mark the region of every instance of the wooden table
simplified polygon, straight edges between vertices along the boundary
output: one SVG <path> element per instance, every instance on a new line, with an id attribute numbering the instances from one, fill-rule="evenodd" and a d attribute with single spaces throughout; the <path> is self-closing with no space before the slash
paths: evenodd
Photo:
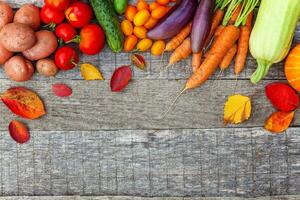
<path id="1" fill-rule="evenodd" d="M 216 75 L 202 87 L 188 92 L 181 97 L 174 108 L 165 119 L 161 119 L 162 113 L 167 109 L 175 95 L 182 87 L 191 72 L 189 59 L 178 64 L 168 71 L 161 70 L 167 63 L 168 54 L 163 61 L 147 53 L 143 54 L 148 62 L 148 71 L 143 71 L 134 68 L 133 80 L 123 93 L 111 93 L 109 86 L 109 78 L 116 67 L 130 63 L 129 53 L 114 54 L 106 47 L 103 52 L 96 56 L 81 56 L 81 61 L 97 65 L 104 75 L 107 81 L 82 81 L 78 68 L 67 72 L 60 72 L 56 78 L 44 78 L 38 75 L 26 83 L 16 83 L 9 80 L 0 72 L 0 87 L 2 91 L 12 86 L 26 86 L 38 92 L 44 100 L 47 108 L 47 115 L 39 120 L 25 121 L 31 129 L 31 140 L 27 144 L 19 145 L 12 141 L 7 131 L 8 122 L 16 117 L 4 106 L 0 107 L 1 116 L 0 121 L 0 193 L 3 199 L 25 199 L 16 197 L 8 198 L 4 196 L 44 196 L 36 199 L 147 199 L 154 199 L 146 197 L 171 197 L 165 199 L 203 199 L 199 197 L 251 197 L 293 195 L 300 195 L 300 118 L 297 112 L 292 128 L 280 135 L 272 135 L 262 129 L 265 118 L 274 111 L 264 94 L 264 85 L 279 80 L 285 81 L 282 63 L 273 66 L 266 78 L 257 85 L 251 85 L 249 78 L 256 67 L 255 60 L 249 57 L 246 68 L 236 81 L 231 68 L 220 76 Z M 224 126 L 222 118 L 223 114 L 223 106 L 228 96 L 235 93 L 253 96 L 253 112 L 250 120 L 237 126 Z M 51 91 L 51 84 L 59 82 L 65 83 L 73 88 L 74 94 L 68 99 L 56 98 Z M 300 196 L 286 196 L 284 197 L 270 197 L 258 199 L 299 199 Z M 84 196 L 115 196 L 113 197 L 48 197 L 47 196 L 60 196 L 77 195 Z M 9 0 L 17 7 L 30 0 Z M 296 33 L 295 43 L 300 42 L 300 34 Z M 41 0 L 36 4 L 41 5 Z"/>

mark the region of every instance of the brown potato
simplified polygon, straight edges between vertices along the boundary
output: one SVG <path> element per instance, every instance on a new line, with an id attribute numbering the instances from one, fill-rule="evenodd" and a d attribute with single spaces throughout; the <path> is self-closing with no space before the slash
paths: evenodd
<path id="1" fill-rule="evenodd" d="M 39 74 L 43 75 L 47 77 L 54 76 L 57 74 L 58 70 L 58 69 L 54 61 L 50 59 L 46 58 L 48 59 L 42 59 L 38 61 L 37 60 L 36 67 L 36 68 Z"/>
<path id="2" fill-rule="evenodd" d="M 0 44 L 0 65 L 4 64 L 9 58 L 13 56 L 13 53 L 7 50 Z"/>
<path id="3" fill-rule="evenodd" d="M 21 23 L 29 25 L 32 29 L 37 30 L 40 28 L 41 21 L 40 17 L 40 13 L 39 8 L 32 4 L 25 4 L 16 12 L 14 18 L 14 22 Z"/>
<path id="4" fill-rule="evenodd" d="M 37 40 L 35 33 L 32 28 L 25 24 L 17 23 L 12 23 L 5 25 L 0 32 L 0 42 L 3 46 L 5 48 L 9 51 L 14 52 L 21 52 L 26 50 L 34 46 Z"/>
<path id="5" fill-rule="evenodd" d="M 14 17 L 13 9 L 11 7 L 8 3 L 4 2 L 0 2 L 0 30 L 7 24 L 12 22 Z"/>
<path id="6" fill-rule="evenodd" d="M 43 30 L 36 32 L 37 43 L 31 48 L 23 52 L 23 55 L 28 59 L 32 61 L 39 60 L 47 57 L 53 53 L 57 47 L 58 45 L 56 36 L 51 32 L 46 30 Z"/>
<path id="7" fill-rule="evenodd" d="M 20 56 L 15 56 L 11 58 L 5 63 L 4 68 L 5 74 L 12 80 L 19 82 L 23 82 L 29 80 L 32 76 L 34 72 L 34 68 L 31 62 L 25 59 L 24 57 Z"/>

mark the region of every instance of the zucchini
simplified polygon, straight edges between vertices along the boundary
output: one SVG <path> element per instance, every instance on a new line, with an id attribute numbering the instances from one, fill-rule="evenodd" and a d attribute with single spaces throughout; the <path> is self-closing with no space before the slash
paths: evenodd
<path id="1" fill-rule="evenodd" d="M 117 16 L 114 10 L 113 4 L 112 4 L 111 0 L 90 0 L 90 3 L 94 11 L 96 17 L 100 25 L 101 25 L 104 30 L 106 37 L 107 42 L 110 48 L 115 52 L 119 52 L 122 50 L 123 42 L 123 37 L 118 20 Z"/>
<path id="2" fill-rule="evenodd" d="M 267 74 L 269 69 L 273 63 L 277 63 L 283 60 L 289 52 L 296 27 L 299 19 L 300 9 L 300 0 L 262 0 L 259 9 L 258 13 L 252 33 L 251 33 L 249 45 L 250 45 L 250 51 L 253 57 L 257 60 L 258 66 L 256 70 L 253 74 L 251 78 L 252 83 L 257 83 Z"/>

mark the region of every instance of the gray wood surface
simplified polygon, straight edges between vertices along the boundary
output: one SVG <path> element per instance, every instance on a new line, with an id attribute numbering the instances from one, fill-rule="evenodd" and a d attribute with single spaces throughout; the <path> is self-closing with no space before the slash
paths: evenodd
<path id="1" fill-rule="evenodd" d="M 259 128 L 243 129 L 235 129 L 197 129 L 165 130 L 160 131 L 148 130 L 98 131 L 76 131 L 70 132 L 62 131 L 31 131 L 31 141 L 24 145 L 17 145 L 10 138 L 9 134 L 4 130 L 0 135 L 0 192 L 1 196 L 36 195 L 90 195 L 143 196 L 150 197 L 154 196 L 175 197 L 214 197 L 218 196 L 231 197 L 254 197 L 274 195 L 299 195 L 300 181 L 300 167 L 299 163 L 300 149 L 300 133 L 298 128 L 292 128 L 280 135 L 271 135 Z"/>
<path id="2" fill-rule="evenodd" d="M 223 108 L 228 96 L 237 92 L 246 95 L 252 96 L 252 103 L 253 107 L 252 116 L 248 121 L 239 125 L 234 125 L 233 127 L 259 127 L 263 125 L 265 120 L 274 110 L 264 94 L 264 85 L 273 81 L 263 81 L 257 85 L 252 85 L 249 80 L 229 80 L 209 81 L 203 86 L 197 89 L 186 92 L 175 105 L 174 109 L 169 114 L 163 121 L 161 118 L 185 82 L 184 80 L 154 80 L 132 81 L 123 93 L 114 93 L 110 91 L 109 85 L 109 81 L 100 81 L 62 80 L 51 79 L 47 81 L 30 81 L 25 83 L 17 84 L 7 80 L 0 81 L 0 88 L 5 89 L 17 85 L 23 85 L 33 89 L 39 93 L 44 100 L 48 114 L 40 119 L 32 121 L 29 124 L 32 130 L 97 130 L 136 129 L 159 129 L 182 128 L 209 128 L 226 127 L 223 123 Z M 58 82 L 62 82 L 71 86 L 74 92 L 72 96 L 64 99 L 56 97 L 51 90 L 51 85 Z M 4 106 L 0 104 L 0 112 L 2 116 L 0 120 L 0 130 L 7 130 L 7 122 L 16 117 Z M 297 113 L 293 125 L 296 126 L 300 125 L 299 111 Z M 236 90 L 234 88 L 237 83 Z"/>
<path id="3" fill-rule="evenodd" d="M 102 196 L 90 197 L 70 196 L 57 196 L 55 197 L 51 196 L 27 197 L 22 196 L 20 197 L 0 197 L 0 200 L 241 200 L 245 198 L 233 197 L 227 197 L 229 198 L 223 197 L 146 197 L 126 196 Z M 288 196 L 282 196 L 264 197 L 250 198 L 246 198 L 249 200 L 298 200 L 300 196 L 296 196 L 290 195 Z"/>
<path id="4" fill-rule="evenodd" d="M 229 197 L 228 200 L 238 200 L 242 197 L 250 197 L 273 196 L 258 198 L 254 200 L 299 200 L 299 196 L 274 196 L 281 195 L 300 195 L 300 121 L 297 113 L 292 128 L 280 135 L 272 135 L 260 128 L 273 109 L 264 96 L 263 88 L 268 83 L 278 80 L 284 80 L 283 63 L 274 65 L 265 79 L 258 85 L 252 85 L 249 79 L 255 68 L 255 60 L 249 56 L 246 68 L 237 81 L 231 69 L 218 77 L 218 72 L 201 88 L 188 92 L 181 97 L 174 108 L 164 120 L 160 118 L 184 83 L 190 72 L 190 58 L 178 64 L 168 71 L 161 70 L 167 63 L 167 54 L 163 62 L 147 53 L 143 54 L 148 62 L 148 68 L 146 72 L 134 69 L 133 80 L 124 92 L 116 94 L 109 91 L 109 78 L 116 67 L 130 62 L 128 53 L 114 54 L 107 47 L 101 54 L 94 56 L 81 56 L 81 61 L 95 64 L 104 74 L 106 81 L 82 81 L 78 68 L 67 72 L 60 72 L 56 78 L 49 79 L 36 75 L 33 80 L 25 83 L 17 83 L 7 80 L 1 69 L 0 78 L 0 92 L 12 86 L 26 86 L 38 92 L 45 101 L 48 114 L 39 120 L 25 121 L 31 129 L 31 141 L 23 145 L 18 145 L 10 139 L 7 129 L 9 121 L 16 118 L 5 106 L 0 105 L 0 196 L 1 200 L 37 199 L 46 200 L 50 199 L 63 200 L 75 199 L 106 200 L 156 200 L 160 199 L 171 200 L 220 200 L 208 197 Z M 250 120 L 238 126 L 224 126 L 222 121 L 224 103 L 227 97 L 236 92 L 252 96 L 253 100 L 253 112 Z M 58 82 L 66 83 L 73 88 L 74 94 L 69 98 L 63 99 L 55 97 L 51 91 L 51 85 Z M 9 0 L 16 8 L 27 2 L 32 2 L 40 6 L 44 0 Z M 300 25 L 298 27 L 293 44 L 300 43 Z M 79 195 L 88 197 L 61 197 L 65 195 Z M 36 195 L 40 197 L 23 197 Z"/>

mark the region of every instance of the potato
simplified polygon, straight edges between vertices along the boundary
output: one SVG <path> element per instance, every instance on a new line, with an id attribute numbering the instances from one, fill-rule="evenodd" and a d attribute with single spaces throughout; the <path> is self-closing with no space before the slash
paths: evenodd
<path id="1" fill-rule="evenodd" d="M 36 67 L 36 68 L 39 74 L 43 75 L 47 77 L 54 76 L 57 74 L 58 70 L 58 69 L 54 61 L 50 59 L 42 59 L 38 61 L 37 60 Z"/>
<path id="2" fill-rule="evenodd" d="M 23 55 L 28 59 L 32 61 L 39 60 L 47 57 L 53 53 L 57 47 L 58 45 L 56 36 L 51 32 L 46 30 L 43 30 L 36 32 L 37 43 L 31 48 L 23 52 Z"/>
<path id="3" fill-rule="evenodd" d="M 38 30 L 40 27 L 41 21 L 40 17 L 40 13 L 39 8 L 32 4 L 25 4 L 16 12 L 14 18 L 14 22 L 26 24 L 30 26 L 33 30 Z"/>
<path id="4" fill-rule="evenodd" d="M 0 42 L 3 46 L 5 48 L 9 51 L 14 52 L 21 52 L 26 50 L 34 46 L 37 40 L 35 33 L 32 28 L 25 24 L 17 23 L 12 23 L 5 25 L 0 32 Z"/>
<path id="5" fill-rule="evenodd" d="M 13 56 L 13 53 L 7 50 L 0 44 L 0 65 L 4 64 L 9 58 Z"/>
<path id="6" fill-rule="evenodd" d="M 9 4 L 4 2 L 0 2 L 0 30 L 7 24 L 12 22 L 14 17 L 14 15 L 13 10 Z"/>
<path id="7" fill-rule="evenodd" d="M 23 82 L 29 80 L 32 76 L 34 72 L 34 68 L 31 62 L 25 59 L 24 57 L 20 56 L 14 56 L 11 58 L 5 63 L 4 68 L 5 74 L 12 80 L 19 82 Z"/>

